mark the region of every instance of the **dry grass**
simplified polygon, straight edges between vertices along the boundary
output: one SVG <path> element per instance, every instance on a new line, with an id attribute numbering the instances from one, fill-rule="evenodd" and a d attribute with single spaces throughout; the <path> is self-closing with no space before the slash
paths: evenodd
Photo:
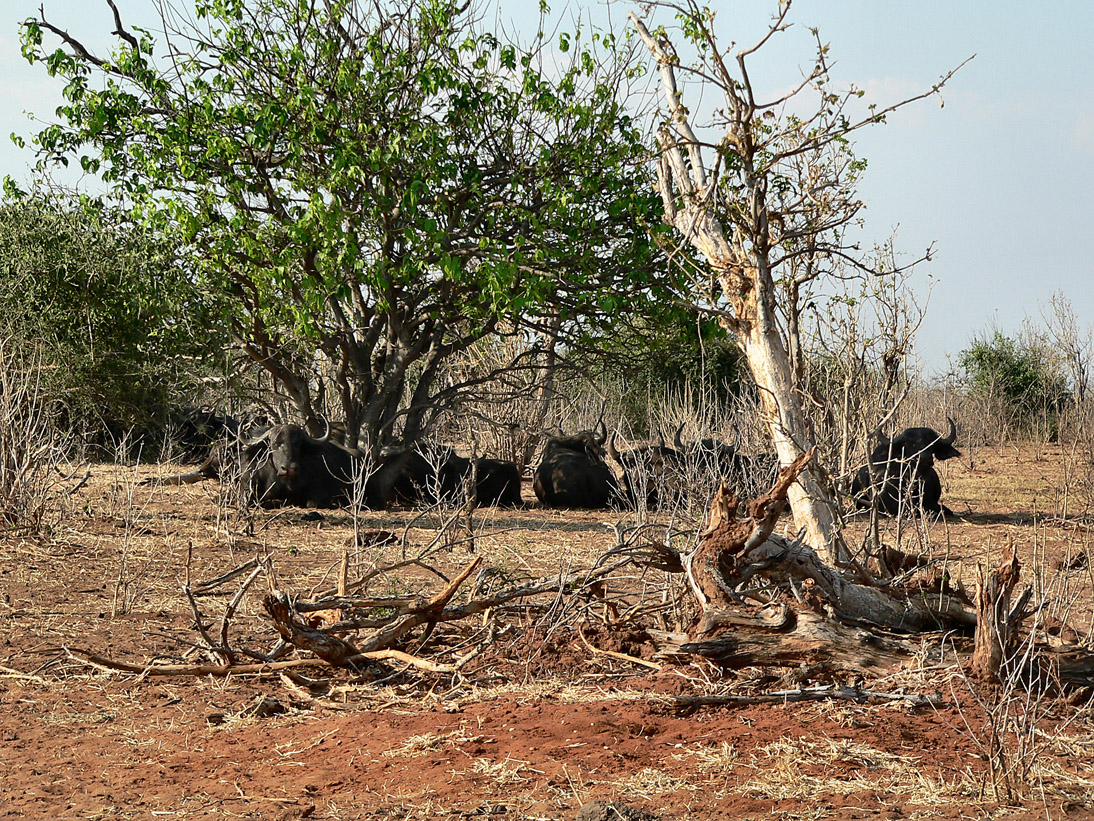
<path id="1" fill-rule="evenodd" d="M 470 735 L 462 728 L 451 732 L 440 734 L 432 733 L 412 736 L 406 739 L 402 744 L 382 752 L 383 757 L 413 758 L 432 754 L 449 747 L 457 748 L 461 744 L 466 744 L 481 740 L 482 734 Z"/>
<path id="2" fill-rule="evenodd" d="M 639 797 L 650 800 L 667 795 L 689 792 L 695 792 L 702 789 L 702 784 L 696 783 L 689 777 L 672 774 L 660 769 L 648 767 L 633 775 L 608 782 L 623 795 Z"/>
<path id="3" fill-rule="evenodd" d="M 867 791 L 872 791 L 924 806 L 938 806 L 969 801 L 977 793 L 979 780 L 971 777 L 952 782 L 927 774 L 928 766 L 921 756 L 898 756 L 858 742 L 828 739 L 794 739 L 784 738 L 753 751 L 748 765 L 753 774 L 739 785 L 742 791 L 770 800 L 814 801 L 823 796 L 845 796 Z"/>
<path id="4" fill-rule="evenodd" d="M 479 757 L 472 760 L 469 773 L 474 776 L 487 779 L 492 784 L 503 787 L 512 787 L 526 785 L 537 775 L 542 775 L 542 772 L 532 768 L 530 762 L 513 759 L 508 757 L 501 761 L 492 761 L 486 758 Z M 453 774 L 460 774 L 465 771 L 455 770 Z"/>

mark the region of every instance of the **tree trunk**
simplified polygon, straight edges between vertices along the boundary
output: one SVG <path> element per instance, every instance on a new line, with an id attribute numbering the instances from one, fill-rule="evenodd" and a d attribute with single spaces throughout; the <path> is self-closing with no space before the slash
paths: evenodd
<path id="1" fill-rule="evenodd" d="M 674 68 L 680 61 L 666 50 L 667 41 L 655 39 L 632 11 L 629 16 L 645 45 L 657 60 L 671 123 L 659 132 L 658 186 L 664 207 L 664 221 L 676 228 L 685 241 L 705 257 L 720 288 L 734 310 L 722 321 L 737 335 L 760 393 L 764 415 L 782 466 L 787 467 L 813 447 L 815 438 L 794 385 L 789 354 L 782 338 L 775 313 L 775 290 L 770 261 L 771 237 L 767 196 L 767 182 L 752 134 L 753 109 L 738 111 L 743 120 L 733 122 L 727 127 L 726 144 L 734 147 L 748 188 L 740 203 L 747 216 L 747 228 L 732 224 L 732 243 L 723 222 L 714 213 L 718 180 L 707 177 L 700 142 L 692 130 L 677 87 Z M 797 527 L 804 531 L 806 540 L 818 548 L 826 561 L 835 566 L 850 565 L 850 555 L 842 540 L 831 495 L 820 480 L 820 468 L 811 466 L 787 494 Z"/>
<path id="2" fill-rule="evenodd" d="M 518 468 L 522 474 L 530 462 L 543 436 L 543 428 L 546 423 L 549 410 L 555 398 L 555 377 L 557 358 L 558 335 L 561 325 L 561 311 L 552 316 L 547 328 L 540 333 L 540 340 L 544 346 L 543 363 L 538 373 L 538 387 L 534 401 L 533 413 L 529 423 L 529 432 L 519 455 Z"/>
<path id="3" fill-rule="evenodd" d="M 757 311 L 757 319 L 750 332 L 741 337 L 744 353 L 759 390 L 764 416 L 781 464 L 790 465 L 815 444 L 811 425 L 805 415 L 799 396 L 794 390 L 789 357 L 773 324 L 773 318 Z M 787 496 L 797 529 L 804 530 L 804 540 L 815 547 L 829 564 L 839 567 L 850 564 L 850 555 L 841 537 L 831 497 L 820 481 L 820 468 L 811 462 L 799 476 L 797 482 L 788 488 Z"/>

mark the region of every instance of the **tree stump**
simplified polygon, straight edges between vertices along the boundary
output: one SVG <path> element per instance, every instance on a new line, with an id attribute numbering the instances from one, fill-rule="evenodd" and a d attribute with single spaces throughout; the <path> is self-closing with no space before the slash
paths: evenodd
<path id="1" fill-rule="evenodd" d="M 1020 577 L 1020 566 L 1013 545 L 1009 545 L 999 566 L 985 577 L 983 567 L 978 566 L 977 617 L 973 652 L 970 663 L 970 674 L 984 681 L 998 683 L 1013 671 L 1006 669 L 1018 646 L 1022 624 L 1030 612 L 1026 609 L 1033 589 L 1027 585 L 1012 606 L 1011 597 Z"/>

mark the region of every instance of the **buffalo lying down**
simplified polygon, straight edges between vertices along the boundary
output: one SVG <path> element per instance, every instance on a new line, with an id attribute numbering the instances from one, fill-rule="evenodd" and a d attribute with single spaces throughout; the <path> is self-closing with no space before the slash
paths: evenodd
<path id="1" fill-rule="evenodd" d="M 662 437 L 658 445 L 639 446 L 620 453 L 615 446 L 615 432 L 607 441 L 607 452 L 623 469 L 624 498 L 633 507 L 645 506 L 654 509 L 679 501 L 685 464 L 683 455 L 676 449 L 666 446 Z"/>
<path id="2" fill-rule="evenodd" d="M 596 509 L 609 507 L 619 501 L 619 489 L 614 475 L 605 460 L 603 446 L 607 437 L 605 431 L 599 436 L 590 430 L 568 436 L 561 435 L 549 438 L 545 446 L 542 458 L 534 473 L 533 489 L 538 499 L 547 507 Z"/>
<path id="3" fill-rule="evenodd" d="M 949 434 L 945 437 L 930 428 L 920 427 L 907 429 L 891 439 L 879 433 L 879 443 L 871 453 L 869 465 L 860 469 L 853 481 L 851 491 L 856 508 L 864 509 L 876 504 L 877 510 L 893 516 L 904 510 L 923 510 L 936 515 L 952 515 L 952 511 L 940 503 L 941 483 L 933 462 L 962 456 L 955 447 L 956 427 L 952 419 L 948 419 Z"/>
<path id="4" fill-rule="evenodd" d="M 427 459 L 416 451 L 385 456 L 379 469 L 370 472 L 361 493 L 356 487 L 367 466 L 363 457 L 326 438 L 311 437 L 300 425 L 282 424 L 251 431 L 249 438 L 219 445 L 195 471 L 150 481 L 159 484 L 185 484 L 237 475 L 246 499 L 268 508 L 290 505 L 304 507 L 332 508 L 352 505 L 355 500 L 367 507 L 381 509 L 394 500 L 411 503 L 463 496 L 464 478 L 470 474 L 473 463 L 446 448 L 434 450 L 434 459 Z M 519 471 L 514 463 L 480 458 L 475 463 L 477 471 L 476 495 L 478 504 L 508 506 L 521 504 Z"/>
<path id="5" fill-rule="evenodd" d="M 392 489 L 392 497 L 399 502 L 414 504 L 421 502 L 434 503 L 444 500 L 462 502 L 473 489 L 476 504 L 483 506 L 516 507 L 522 505 L 520 471 L 514 462 L 480 457 L 474 461 L 458 455 L 450 448 L 435 445 L 424 452 L 415 451 L 410 454 Z M 470 482 L 472 471 L 476 475 L 473 487 Z"/>
<path id="6" fill-rule="evenodd" d="M 724 479 L 741 495 L 753 495 L 766 491 L 774 482 L 778 475 L 779 463 L 778 456 L 773 452 L 765 452 L 754 455 L 742 454 L 735 446 L 715 438 L 708 438 L 688 443 L 683 442 L 681 436 L 683 425 L 676 430 L 675 439 L 676 449 L 690 469 L 697 472 L 702 476 Z"/>
<path id="7" fill-rule="evenodd" d="M 355 476 L 360 470 L 359 457 L 330 440 L 313 438 L 299 425 L 279 424 L 250 431 L 250 437 L 218 445 L 198 468 L 188 473 L 148 481 L 158 484 L 191 484 L 213 478 L 237 477 L 247 500 L 268 508 L 288 505 L 329 508 L 347 505 L 353 500 Z"/>

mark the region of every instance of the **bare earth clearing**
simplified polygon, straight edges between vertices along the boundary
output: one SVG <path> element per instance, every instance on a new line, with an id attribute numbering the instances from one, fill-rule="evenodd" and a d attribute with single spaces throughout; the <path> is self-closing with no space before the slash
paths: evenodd
<path id="1" fill-rule="evenodd" d="M 0 818 L 156 818 L 564 819 L 591 800 L 618 800 L 671 819 L 1094 818 L 1094 719 L 1087 713 L 1049 704 L 1029 740 L 1029 790 L 1021 806 L 1002 806 L 985 787 L 984 714 L 939 635 L 926 636 L 922 663 L 866 685 L 879 692 L 938 695 L 938 707 L 840 701 L 700 707 L 683 703 L 686 696 L 757 693 L 826 683 L 750 670 L 719 675 L 709 664 L 643 666 L 624 657 L 651 659 L 652 649 L 624 612 L 609 615 L 602 603 L 550 601 L 500 626 L 488 647 L 455 675 L 422 673 L 392 661 L 357 679 L 320 664 L 296 669 L 304 677 L 336 679 L 337 689 L 319 703 L 298 685 L 274 675 L 231 677 L 151 677 L 107 672 L 78 660 L 64 648 L 79 648 L 129 663 L 180 661 L 198 637 L 183 588 L 188 568 L 194 586 L 268 553 L 274 572 L 250 588 L 230 626 L 233 646 L 267 650 L 276 636 L 259 600 L 271 587 L 309 597 L 336 584 L 341 555 L 350 546 L 352 580 L 371 566 L 401 559 L 402 544 L 358 546 L 350 514 L 338 510 L 305 522 L 306 511 L 261 512 L 247 537 L 217 503 L 218 486 L 142 487 L 139 479 L 170 468 L 101 465 L 48 544 L 0 539 Z M 945 502 L 963 518 L 931 526 L 929 552 L 952 559 L 951 574 L 973 586 L 976 561 L 996 561 L 1008 541 L 1018 547 L 1025 581 L 1038 575 L 1056 614 L 1090 638 L 1093 618 L 1089 528 L 1058 517 L 1085 512 L 1089 467 L 1070 474 L 1064 448 L 974 449 L 944 466 Z M 567 513 L 533 508 L 475 514 L 475 553 L 491 571 L 474 583 L 501 585 L 590 565 L 616 542 L 614 513 Z M 397 511 L 362 513 L 357 528 L 392 530 L 413 554 L 435 539 L 437 516 Z M 445 582 L 416 566 L 383 575 L 370 586 L 371 593 L 437 592 Z M 241 576 L 197 601 L 214 631 Z M 431 560 L 450 579 L 474 558 L 463 543 Z M 906 533 L 905 550 L 919 549 Z"/>

